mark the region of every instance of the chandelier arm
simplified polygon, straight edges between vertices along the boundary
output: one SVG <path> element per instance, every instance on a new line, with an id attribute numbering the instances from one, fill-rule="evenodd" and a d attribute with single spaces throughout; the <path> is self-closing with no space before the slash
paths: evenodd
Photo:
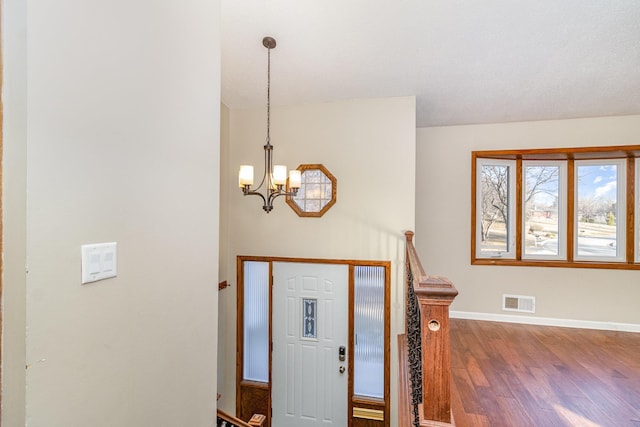
<path id="1" fill-rule="evenodd" d="M 254 195 L 258 196 L 262 198 L 264 204 L 267 204 L 267 200 L 263 194 L 261 192 L 257 191 L 259 189 L 253 190 L 249 190 L 248 188 L 244 188 L 243 191 L 244 196 L 253 195 Z"/>
<path id="2" fill-rule="evenodd" d="M 268 142 L 264 147 L 265 152 L 264 169 L 262 179 L 260 183 L 253 191 L 259 191 L 266 183 L 267 192 L 271 187 L 271 175 L 270 171 L 272 170 L 272 166 L 271 153 L 272 147 Z"/>
<path id="3" fill-rule="evenodd" d="M 298 189 L 292 189 L 289 191 L 284 190 L 282 186 L 278 186 L 278 189 L 274 190 L 271 191 L 269 197 L 269 202 L 271 202 L 276 198 L 280 196 L 286 196 L 293 197 L 297 195 L 297 193 Z"/>
<path id="4" fill-rule="evenodd" d="M 272 182 L 273 178 L 272 173 L 273 175 L 273 164 L 272 155 L 273 147 L 270 143 L 267 137 L 267 142 L 264 147 L 265 153 L 265 176 L 263 177 L 263 181 L 266 180 L 266 188 L 268 192 L 271 192 L 274 187 Z"/>
<path id="5" fill-rule="evenodd" d="M 278 197 L 283 195 L 287 195 L 288 193 L 283 191 L 280 189 L 276 190 L 271 191 L 268 200 L 267 205 L 271 205 L 272 206 L 274 200 Z"/>

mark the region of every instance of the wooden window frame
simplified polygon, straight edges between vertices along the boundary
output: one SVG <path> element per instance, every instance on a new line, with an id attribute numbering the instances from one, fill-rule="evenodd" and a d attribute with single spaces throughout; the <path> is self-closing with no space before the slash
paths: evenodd
<path id="1" fill-rule="evenodd" d="M 286 194 L 286 202 L 297 215 L 301 217 L 313 217 L 318 218 L 323 216 L 337 201 L 337 180 L 333 174 L 322 164 L 301 164 L 296 169 L 300 171 L 304 182 L 304 172 L 307 171 L 318 170 L 332 183 L 331 198 L 319 211 L 307 211 L 302 208 L 290 194 Z M 303 185 L 304 190 L 305 185 Z"/>
<path id="2" fill-rule="evenodd" d="M 573 268 L 587 268 L 633 270 L 640 270 L 640 258 L 636 254 L 640 232 L 635 230 L 640 222 L 636 217 L 636 203 L 637 191 L 636 180 L 640 174 L 636 169 L 637 158 L 640 157 L 640 145 L 628 145 L 624 146 L 609 146 L 512 150 L 473 151 L 471 158 L 472 165 L 471 186 L 471 265 L 529 266 Z M 574 259 L 575 233 L 575 160 L 612 160 L 614 159 L 626 159 L 626 213 L 620 216 L 625 218 L 625 255 L 623 261 L 602 261 L 586 260 L 582 261 Z M 559 220 L 566 221 L 566 259 L 558 260 L 522 258 L 522 226 L 523 218 L 522 195 L 522 164 L 523 160 L 543 161 L 558 160 L 567 161 L 566 217 Z M 481 258 L 476 255 L 477 239 L 477 209 L 476 205 L 477 193 L 477 160 L 486 159 L 516 160 L 516 254 L 515 259 Z"/>

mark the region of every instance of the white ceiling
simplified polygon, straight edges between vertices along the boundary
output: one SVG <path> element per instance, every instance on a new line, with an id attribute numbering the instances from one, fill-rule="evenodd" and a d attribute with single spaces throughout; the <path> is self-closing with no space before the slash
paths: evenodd
<path id="1" fill-rule="evenodd" d="M 222 0 L 222 101 L 231 109 L 265 107 L 267 51 L 261 43 L 264 35 L 276 38 L 277 46 L 272 52 L 272 74 L 271 99 L 274 106 L 325 102 L 343 99 L 416 95 L 417 102 L 417 127 L 634 114 L 640 114 L 640 0 Z"/>

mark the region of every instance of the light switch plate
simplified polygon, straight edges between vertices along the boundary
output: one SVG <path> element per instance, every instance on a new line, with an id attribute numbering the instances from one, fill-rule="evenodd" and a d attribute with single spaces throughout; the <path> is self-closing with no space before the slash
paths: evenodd
<path id="1" fill-rule="evenodd" d="M 89 244 L 81 245 L 82 273 L 82 284 L 89 283 L 117 276 L 117 242 L 109 242 L 111 243 Z"/>

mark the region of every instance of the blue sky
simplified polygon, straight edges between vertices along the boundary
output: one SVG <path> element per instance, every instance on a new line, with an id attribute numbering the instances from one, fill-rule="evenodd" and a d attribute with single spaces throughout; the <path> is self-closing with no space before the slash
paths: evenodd
<path id="1" fill-rule="evenodd" d="M 577 179 L 578 189 L 578 196 L 582 199 L 600 199 L 614 202 L 617 198 L 617 165 L 613 164 L 606 165 L 598 164 L 576 164 L 578 175 Z M 538 189 L 543 190 L 534 196 L 534 203 L 542 205 L 551 205 L 557 195 L 558 182 L 556 180 L 543 185 Z"/>
<path id="2" fill-rule="evenodd" d="M 577 169 L 578 173 L 578 189 L 579 197 L 609 200 L 613 201 L 616 200 L 617 180 L 617 165 L 579 165 Z"/>

